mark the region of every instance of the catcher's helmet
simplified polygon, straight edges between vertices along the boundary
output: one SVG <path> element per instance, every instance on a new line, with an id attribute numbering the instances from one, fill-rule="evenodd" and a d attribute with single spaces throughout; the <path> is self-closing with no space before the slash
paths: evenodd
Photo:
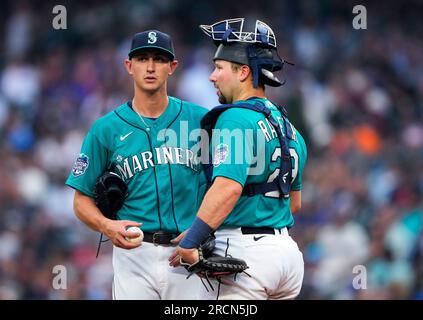
<path id="1" fill-rule="evenodd" d="M 256 20 L 254 31 L 244 31 L 244 18 L 238 18 L 236 19 L 229 19 L 217 22 L 211 25 L 200 25 L 200 27 L 206 34 L 212 38 L 218 47 L 213 60 L 219 59 L 247 65 L 252 69 L 254 86 L 257 87 L 259 82 L 272 86 L 277 87 L 283 84 L 272 72 L 281 70 L 285 61 L 278 56 L 277 51 L 276 38 L 271 28 L 260 20 Z"/>

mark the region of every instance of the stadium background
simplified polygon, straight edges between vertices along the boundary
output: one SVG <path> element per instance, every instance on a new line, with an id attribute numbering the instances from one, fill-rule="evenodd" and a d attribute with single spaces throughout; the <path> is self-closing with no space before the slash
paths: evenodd
<path id="1" fill-rule="evenodd" d="M 423 299 L 423 293 L 423 121 L 423 71 L 422 4 L 418 1 L 351 2 L 345 1 L 234 1 L 225 4 L 221 1 L 168 0 L 152 1 L 104 1 L 5 1 L 0 6 L 0 299 L 109 299 L 111 278 L 111 243 L 103 245 L 100 257 L 95 259 L 98 235 L 87 228 L 74 217 L 72 209 L 73 192 L 64 183 L 87 130 L 94 120 L 131 97 L 132 84 L 123 67 L 132 34 L 147 28 L 157 28 L 172 35 L 181 65 L 169 84 L 169 93 L 211 108 L 217 103 L 214 89 L 207 80 L 211 69 L 212 45 L 196 26 L 232 17 L 249 17 L 261 19 L 270 25 L 276 33 L 280 55 L 297 65 L 285 68 L 286 86 L 268 91 L 271 99 L 286 106 L 293 122 L 304 135 L 309 149 L 309 158 L 304 177 L 303 206 L 292 232 L 305 256 L 305 277 L 300 299 Z M 367 30 L 352 29 L 352 9 L 357 3 L 367 7 Z M 67 30 L 54 30 L 52 9 L 58 3 L 67 8 Z M 67 271 L 67 290 L 55 290 L 52 286 L 55 265 L 64 265 Z M 364 291 L 353 289 L 354 265 L 366 267 L 367 287 Z"/>

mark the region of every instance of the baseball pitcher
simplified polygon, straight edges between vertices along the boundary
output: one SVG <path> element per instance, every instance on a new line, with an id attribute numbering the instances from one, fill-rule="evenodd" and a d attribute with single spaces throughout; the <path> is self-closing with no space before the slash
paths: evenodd
<path id="1" fill-rule="evenodd" d="M 96 121 L 87 134 L 66 184 L 75 189 L 74 208 L 76 216 L 91 228 L 104 234 L 113 242 L 113 266 L 114 270 L 113 299 L 194 299 L 200 281 L 195 277 L 185 280 L 188 274 L 185 270 L 170 268 L 167 259 L 176 244 L 174 239 L 191 225 L 205 189 L 205 178 L 199 159 L 196 136 L 191 133 L 200 128 L 200 121 L 207 109 L 167 95 L 167 81 L 178 65 L 170 36 L 157 30 L 149 30 L 134 35 L 131 48 L 125 63 L 126 70 L 134 82 L 134 97 Z M 105 171 L 114 173 L 106 178 L 117 180 L 116 173 L 127 186 L 125 198 L 116 214 L 116 220 L 104 216 L 94 202 L 94 186 Z M 130 226 L 140 227 L 145 235 L 142 242 L 132 240 L 141 235 L 126 230 Z M 106 189 L 115 186 L 119 187 L 119 183 L 108 183 L 101 180 Z M 113 200 L 113 194 L 110 190 L 105 199 Z"/>

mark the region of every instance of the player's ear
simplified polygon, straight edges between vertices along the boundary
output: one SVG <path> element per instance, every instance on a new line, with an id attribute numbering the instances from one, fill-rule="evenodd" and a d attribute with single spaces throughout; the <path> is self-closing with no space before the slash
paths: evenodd
<path id="1" fill-rule="evenodd" d="M 170 73 L 169 71 L 168 75 L 172 75 L 176 69 L 179 63 L 178 60 L 174 59 L 176 60 L 171 61 L 170 64 Z"/>
<path id="2" fill-rule="evenodd" d="M 132 61 L 128 59 L 125 59 L 124 64 L 125 64 L 125 68 L 130 75 L 134 74 L 133 73 L 132 68 Z"/>
<path id="3" fill-rule="evenodd" d="M 250 67 L 246 65 L 242 65 L 239 69 L 239 80 L 242 82 L 246 81 L 248 77 L 251 73 L 251 71 Z"/>

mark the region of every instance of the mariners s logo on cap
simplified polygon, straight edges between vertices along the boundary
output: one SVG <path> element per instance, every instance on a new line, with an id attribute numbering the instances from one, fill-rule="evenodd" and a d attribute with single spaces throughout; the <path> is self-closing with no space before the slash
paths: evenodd
<path id="1" fill-rule="evenodd" d="M 148 35 L 148 42 L 149 44 L 153 44 L 156 43 L 157 39 L 157 35 L 156 32 L 152 31 L 153 32 L 149 32 Z"/>
<path id="2" fill-rule="evenodd" d="M 167 34 L 158 30 L 148 30 L 136 34 L 133 36 L 132 41 L 130 52 L 128 53 L 129 59 L 137 52 L 148 49 L 154 49 L 162 51 L 166 55 L 172 60 L 176 59 L 175 58 L 175 54 L 173 44 L 170 36 Z"/>

